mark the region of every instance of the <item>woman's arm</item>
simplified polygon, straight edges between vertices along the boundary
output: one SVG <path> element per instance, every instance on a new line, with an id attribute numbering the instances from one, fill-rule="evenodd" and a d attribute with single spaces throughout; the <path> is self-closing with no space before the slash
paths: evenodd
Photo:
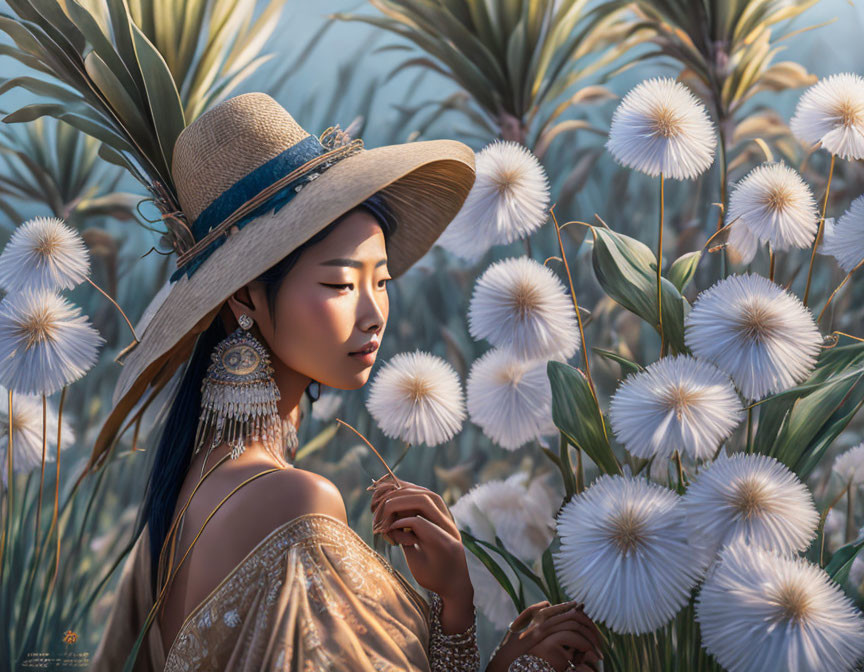
<path id="1" fill-rule="evenodd" d="M 430 591 L 432 608 L 429 664 L 433 672 L 477 672 L 480 665 L 476 636 L 476 622 L 473 601 L 473 587 L 470 581 L 460 533 L 446 505 L 436 493 L 406 481 L 387 479 L 377 482 L 370 507 L 374 514 L 373 530 L 402 547 L 411 572 L 420 585 Z M 552 606 L 545 602 L 530 606 L 516 619 L 490 662 L 487 672 L 562 672 L 572 660 L 575 666 L 568 669 L 580 672 L 591 672 L 593 663 L 599 660 L 600 636 L 592 621 L 573 603 Z"/>

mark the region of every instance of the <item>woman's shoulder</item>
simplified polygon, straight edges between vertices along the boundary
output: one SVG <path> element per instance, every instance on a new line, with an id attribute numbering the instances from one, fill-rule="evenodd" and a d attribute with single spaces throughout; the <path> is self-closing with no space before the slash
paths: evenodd
<path id="1" fill-rule="evenodd" d="M 253 527 L 258 533 L 250 536 L 260 536 L 304 514 L 323 513 L 347 523 L 345 504 L 338 488 L 328 479 L 314 472 L 294 467 L 290 467 L 264 475 L 240 489 L 224 504 L 228 509 L 224 521 L 230 525 L 241 527 L 248 531 Z"/>

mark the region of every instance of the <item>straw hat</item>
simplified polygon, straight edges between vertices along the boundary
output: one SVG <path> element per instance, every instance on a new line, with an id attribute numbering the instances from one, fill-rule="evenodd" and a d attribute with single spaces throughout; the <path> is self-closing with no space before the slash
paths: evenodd
<path id="1" fill-rule="evenodd" d="M 193 350 L 197 335 L 207 328 L 229 296 L 275 264 L 324 227 L 378 191 L 399 224 L 388 242 L 388 269 L 395 279 L 426 253 L 460 209 L 474 182 L 474 152 L 464 143 L 445 139 L 392 145 L 368 149 L 338 130 L 328 129 L 320 138 L 309 134 L 270 95 L 255 92 L 232 97 L 211 108 L 181 132 L 173 148 L 172 173 L 182 211 L 180 233 L 171 237 L 178 255 L 178 268 L 168 289 L 160 293 L 146 313 L 150 313 L 138 342 L 129 347 L 113 396 L 113 409 L 100 431 L 84 475 L 98 466 L 116 439 L 135 422 Z"/>

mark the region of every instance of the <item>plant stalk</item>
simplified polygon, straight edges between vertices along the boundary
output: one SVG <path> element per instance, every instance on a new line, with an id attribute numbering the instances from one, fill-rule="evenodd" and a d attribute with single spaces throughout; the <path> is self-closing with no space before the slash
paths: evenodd
<path id="1" fill-rule="evenodd" d="M 822 211 L 816 236 L 811 253 L 805 290 L 803 297 L 803 303 L 805 307 L 808 305 L 809 294 L 811 288 L 812 276 L 815 260 L 816 252 L 822 238 L 828 201 L 835 163 L 835 155 L 832 154 L 830 163 L 829 174 L 824 197 Z"/>

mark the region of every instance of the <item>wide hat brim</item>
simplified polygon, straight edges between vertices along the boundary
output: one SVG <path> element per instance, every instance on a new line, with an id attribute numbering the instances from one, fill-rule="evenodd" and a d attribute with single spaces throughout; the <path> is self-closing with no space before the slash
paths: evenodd
<path id="1" fill-rule="evenodd" d="M 475 180 L 473 150 L 462 142 L 443 139 L 391 145 L 363 150 L 338 161 L 305 186 L 284 208 L 261 216 L 227 238 L 191 277 L 183 276 L 173 284 L 134 347 L 126 356 L 113 396 L 113 408 L 100 431 L 82 477 L 99 466 L 116 440 L 139 419 L 151 402 L 193 350 L 197 335 L 206 330 L 229 296 L 274 265 L 324 227 L 377 192 L 381 192 L 398 222 L 395 233 L 388 240 L 388 269 L 394 278 L 402 274 L 427 252 L 461 208 Z"/>

